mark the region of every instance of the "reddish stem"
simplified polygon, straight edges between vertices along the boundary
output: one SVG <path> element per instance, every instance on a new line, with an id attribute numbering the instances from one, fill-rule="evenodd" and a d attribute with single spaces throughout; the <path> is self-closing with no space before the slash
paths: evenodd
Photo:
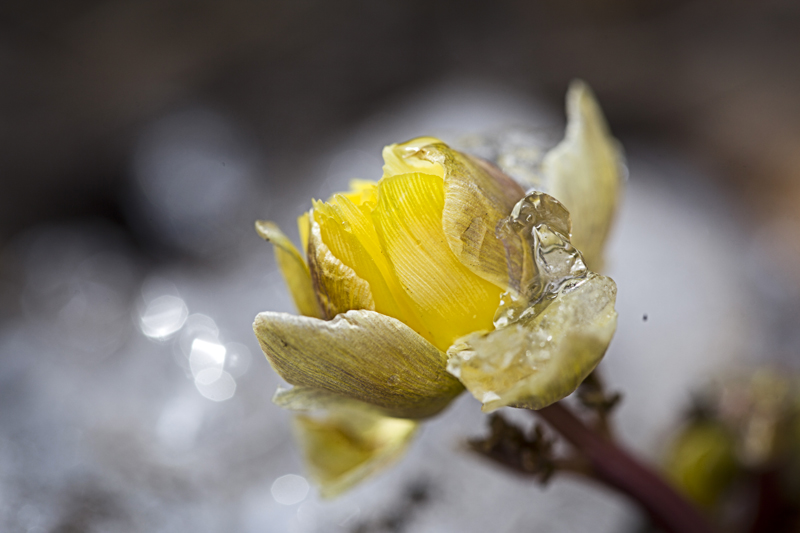
<path id="1" fill-rule="evenodd" d="M 701 512 L 681 496 L 656 473 L 633 457 L 619 446 L 588 426 L 562 403 L 556 403 L 543 409 L 533 412 L 544 420 L 584 455 L 589 460 L 596 475 L 600 480 L 626 494 L 641 504 L 660 525 L 670 533 L 716 533 Z"/>

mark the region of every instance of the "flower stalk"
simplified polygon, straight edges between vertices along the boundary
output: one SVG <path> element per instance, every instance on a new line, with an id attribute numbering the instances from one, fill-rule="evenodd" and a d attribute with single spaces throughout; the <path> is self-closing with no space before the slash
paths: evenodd
<path id="1" fill-rule="evenodd" d="M 624 493 L 639 503 L 662 528 L 671 533 L 714 533 L 715 531 L 704 516 L 690 503 L 673 489 L 664 479 L 651 469 L 640 462 L 617 444 L 586 424 L 579 418 L 561 401 L 532 413 L 547 423 L 583 455 L 590 462 L 595 478 Z"/>

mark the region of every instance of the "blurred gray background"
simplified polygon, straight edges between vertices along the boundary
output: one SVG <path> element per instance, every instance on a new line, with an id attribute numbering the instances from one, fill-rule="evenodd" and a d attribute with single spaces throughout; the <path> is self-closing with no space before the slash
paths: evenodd
<path id="1" fill-rule="evenodd" d="M 345 187 L 349 177 L 378 178 L 382 145 L 429 133 L 461 146 L 561 138 L 564 95 L 570 80 L 579 76 L 592 86 L 629 158 L 630 178 L 609 251 L 609 272 L 619 285 L 619 330 L 602 368 L 610 384 L 626 394 L 617 418 L 622 438 L 653 462 L 697 389 L 747 364 L 798 366 L 800 283 L 800 8 L 796 2 L 501 1 L 492 3 L 315 1 L 41 0 L 0 5 L 0 341 L 0 530 L 32 532 L 537 531 L 634 531 L 641 517 L 624 499 L 601 488 L 559 477 L 546 489 L 498 470 L 465 451 L 464 438 L 482 434 L 486 422 L 472 398 L 463 397 L 443 416 L 425 425 L 421 437 L 397 468 L 333 502 L 320 501 L 308 483 L 289 431 L 289 415 L 269 403 L 278 381 L 261 354 L 249 326 L 259 310 L 294 311 L 270 250 L 251 230 L 255 218 L 273 218 L 295 238 L 294 217 L 317 199 Z"/>

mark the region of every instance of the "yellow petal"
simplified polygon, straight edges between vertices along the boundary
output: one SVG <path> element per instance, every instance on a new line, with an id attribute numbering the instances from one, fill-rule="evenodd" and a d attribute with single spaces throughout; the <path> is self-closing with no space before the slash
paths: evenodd
<path id="1" fill-rule="evenodd" d="M 416 432 L 418 425 L 415 421 L 384 417 L 367 410 L 347 410 L 331 410 L 324 418 L 315 418 L 308 416 L 297 416 L 295 422 L 295 433 L 300 444 L 309 473 L 319 487 L 322 497 L 334 497 L 394 462 L 404 453 Z"/>
<path id="2" fill-rule="evenodd" d="M 351 179 L 350 182 L 350 191 L 341 194 L 346 197 L 354 204 L 358 206 L 368 202 L 375 203 L 377 192 L 377 182 L 369 180 Z"/>
<path id="3" fill-rule="evenodd" d="M 404 324 L 395 319 L 371 311 L 361 310 L 341 314 L 328 321 L 279 313 L 261 313 L 255 318 L 254 329 L 263 350 L 275 371 L 292 385 L 318 389 L 373 405 L 394 416 L 409 418 L 421 418 L 433 415 L 440 411 L 463 389 L 459 382 L 445 371 L 446 355 Z"/>
<path id="4" fill-rule="evenodd" d="M 442 227 L 449 246 L 460 262 L 477 275 L 505 290 L 507 284 L 507 276 L 505 249 L 494 233 L 498 223 L 506 217 L 514 206 L 524 195 L 524 190 L 513 180 L 488 162 L 455 151 L 436 138 L 420 138 L 401 144 L 388 146 L 384 150 L 384 177 L 399 174 L 419 172 L 443 177 L 445 195 L 442 222 Z"/>
<path id="5" fill-rule="evenodd" d="M 273 244 L 276 260 L 283 276 L 288 286 L 298 311 L 305 316 L 322 317 L 314 292 L 308 266 L 300 253 L 286 236 L 281 231 L 275 223 L 260 220 L 255 223 L 256 232 L 263 238 Z"/>
<path id="6" fill-rule="evenodd" d="M 316 215 L 312 213 L 310 228 L 308 248 L 308 259 L 311 277 L 317 298 L 325 318 L 332 318 L 338 314 L 353 309 L 365 309 L 374 310 L 375 306 L 369 283 L 358 275 L 331 252 L 322 237 L 320 226 L 316 219 Z"/>
<path id="7" fill-rule="evenodd" d="M 626 173 L 624 159 L 619 143 L 611 136 L 601 110 L 588 86 L 584 82 L 576 81 L 571 84 L 567 97 L 567 108 L 568 122 L 564 140 L 549 152 L 543 160 L 545 190 L 564 204 L 572 215 L 572 242 L 583 254 L 589 268 L 596 271 L 602 268 L 602 254 L 616 208 L 622 182 Z"/>
<path id="8" fill-rule="evenodd" d="M 489 412 L 504 406 L 539 409 L 558 401 L 573 392 L 601 360 L 615 331 L 617 314 L 614 309 L 616 287 L 612 279 L 596 274 L 589 274 L 587 278 L 571 280 L 563 285 L 553 300 L 542 310 L 489 333 L 474 333 L 461 339 L 448 351 L 449 359 L 448 368 L 483 405 L 483 410 Z"/>
<path id="9" fill-rule="evenodd" d="M 463 265 L 450 249 L 442 229 L 442 214 L 445 204 L 443 181 L 437 176 L 416 173 L 383 178 L 379 185 L 379 200 L 372 214 L 382 248 L 413 305 L 413 310 L 433 336 L 433 344 L 445 351 L 455 339 L 472 331 L 492 328 L 492 319 L 498 304 L 501 291 L 498 287 L 476 275 Z"/>
<path id="10" fill-rule="evenodd" d="M 410 309 L 410 303 L 389 262 L 382 250 L 372 218 L 372 204 L 363 203 L 357 206 L 347 195 L 336 194 L 328 203 L 315 202 L 314 219 L 318 224 L 322 240 L 332 254 L 369 286 L 373 307 L 361 306 L 400 320 L 429 340 L 431 336 Z M 369 194 L 377 195 L 377 191 Z"/>

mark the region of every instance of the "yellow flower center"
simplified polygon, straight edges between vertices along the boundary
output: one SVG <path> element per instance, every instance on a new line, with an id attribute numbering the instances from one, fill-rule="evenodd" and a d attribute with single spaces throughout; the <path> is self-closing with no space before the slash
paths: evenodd
<path id="1" fill-rule="evenodd" d="M 334 256 L 369 285 L 374 303 L 374 310 L 404 322 L 444 352 L 458 338 L 475 331 L 494 329 L 492 322 L 503 289 L 474 274 L 459 261 L 448 245 L 442 224 L 445 197 L 443 171 L 440 165 L 424 161 L 406 162 L 389 146 L 384 152 L 384 176 L 378 183 L 354 180 L 351 192 L 336 194 L 327 202 L 315 201 L 312 213 L 314 223 L 318 224 L 322 240 Z M 307 239 L 311 220 L 305 215 L 299 219 L 301 238 Z"/>

